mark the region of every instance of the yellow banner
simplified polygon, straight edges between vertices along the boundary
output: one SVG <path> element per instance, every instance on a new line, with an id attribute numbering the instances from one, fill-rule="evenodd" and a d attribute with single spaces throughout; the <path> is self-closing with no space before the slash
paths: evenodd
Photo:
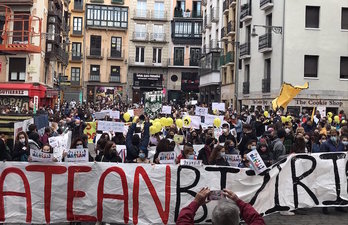
<path id="1" fill-rule="evenodd" d="M 309 85 L 307 81 L 303 86 L 294 86 L 290 84 L 286 83 L 283 84 L 280 93 L 280 95 L 272 101 L 272 106 L 273 110 L 277 110 L 278 107 L 286 108 L 287 106 L 292 100 L 295 97 L 304 89 L 308 89 Z"/>
<path id="2" fill-rule="evenodd" d="M 88 137 L 88 143 L 93 143 L 94 138 L 96 134 L 96 122 L 87 122 L 86 125 L 87 125 L 84 131 L 84 135 L 85 133 Z"/>

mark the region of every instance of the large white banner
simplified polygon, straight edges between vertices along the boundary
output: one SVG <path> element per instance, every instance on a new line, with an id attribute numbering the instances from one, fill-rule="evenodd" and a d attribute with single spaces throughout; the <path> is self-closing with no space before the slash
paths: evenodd
<path id="1" fill-rule="evenodd" d="M 229 167 L 205 166 L 194 167 L 190 166 L 102 163 L 53 163 L 49 164 L 39 163 L 5 162 L 0 164 L 0 222 L 9 223 L 32 223 L 36 224 L 55 223 L 74 221 L 102 221 L 110 223 L 135 224 L 174 224 L 180 210 L 191 202 L 198 191 L 203 187 L 208 187 L 212 190 L 219 190 L 226 188 L 234 191 L 240 198 L 254 206 L 258 212 L 265 215 L 278 211 L 285 211 L 300 208 L 343 206 L 348 206 L 347 166 L 347 153 L 320 153 L 309 155 L 291 155 L 278 163 L 260 175 L 256 175 L 252 170 Z M 210 218 L 217 201 L 212 201 L 198 210 L 195 218 L 197 223 L 204 222 Z"/>

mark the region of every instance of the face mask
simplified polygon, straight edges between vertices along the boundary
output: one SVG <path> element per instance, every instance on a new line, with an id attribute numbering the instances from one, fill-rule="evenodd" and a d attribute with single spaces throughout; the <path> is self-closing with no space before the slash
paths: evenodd
<path id="1" fill-rule="evenodd" d="M 21 138 L 23 139 L 19 139 L 20 143 L 25 144 L 25 138 Z"/>
<path id="2" fill-rule="evenodd" d="M 194 155 L 188 155 L 188 159 L 193 160 L 194 160 Z"/>
<path id="3" fill-rule="evenodd" d="M 330 138 L 332 142 L 337 142 L 337 137 L 335 136 L 331 137 Z"/>
<path id="4" fill-rule="evenodd" d="M 83 145 L 78 145 L 77 144 L 76 149 L 83 149 Z"/>
<path id="5" fill-rule="evenodd" d="M 320 141 L 323 143 L 327 141 L 325 140 Z"/>
<path id="6" fill-rule="evenodd" d="M 251 150 L 256 150 L 258 148 L 255 146 L 251 146 Z"/>
<path id="7" fill-rule="evenodd" d="M 348 141 L 344 141 L 342 142 L 344 146 L 347 146 L 348 145 Z"/>
<path id="8" fill-rule="evenodd" d="M 145 153 L 140 153 L 139 156 L 139 158 L 144 159 L 145 159 Z"/>
<path id="9" fill-rule="evenodd" d="M 227 133 L 229 131 L 226 129 L 221 130 L 225 133 Z"/>
<path id="10" fill-rule="evenodd" d="M 289 134 L 291 130 L 288 128 L 285 129 L 285 130 L 287 134 Z"/>
<path id="11" fill-rule="evenodd" d="M 305 143 L 308 143 L 309 140 L 306 138 L 305 139 Z"/>
<path id="12" fill-rule="evenodd" d="M 223 157 L 225 156 L 225 152 L 220 152 L 220 156 Z"/>
<path id="13" fill-rule="evenodd" d="M 265 147 L 261 147 L 261 151 L 264 152 L 268 149 Z"/>

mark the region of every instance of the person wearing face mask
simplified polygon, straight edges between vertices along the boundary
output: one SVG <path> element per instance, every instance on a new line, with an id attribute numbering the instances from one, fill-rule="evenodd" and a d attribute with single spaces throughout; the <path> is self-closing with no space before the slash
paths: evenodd
<path id="1" fill-rule="evenodd" d="M 30 155 L 30 150 L 28 142 L 28 137 L 26 133 L 22 131 L 18 133 L 15 139 L 15 143 L 13 151 L 13 156 L 12 154 L 13 161 L 28 161 L 29 153 Z"/>
<path id="2" fill-rule="evenodd" d="M 76 138 L 72 144 L 71 145 L 71 149 L 80 149 L 87 148 L 87 145 L 85 145 L 82 139 L 83 138 Z"/>
<path id="3" fill-rule="evenodd" d="M 333 129 L 331 129 L 328 134 L 328 140 L 320 146 L 320 152 L 339 152 L 344 151 L 345 147 L 341 141 L 339 140 L 337 131 Z"/>
<path id="4" fill-rule="evenodd" d="M 267 167 L 270 167 L 273 163 L 273 154 L 270 150 L 267 144 L 260 144 L 257 150 L 265 164 L 266 164 Z"/>
<path id="5" fill-rule="evenodd" d="M 252 139 L 253 140 L 249 140 L 247 144 L 247 148 L 242 155 L 242 160 L 238 167 L 243 168 L 251 168 L 252 170 L 251 164 L 247 157 L 247 154 L 251 152 L 252 151 L 257 149 L 257 141 Z"/>
<path id="6" fill-rule="evenodd" d="M 301 133 L 297 134 L 294 140 L 294 143 L 292 147 L 291 153 L 306 153 L 306 144 L 305 139 Z"/>
<path id="7" fill-rule="evenodd" d="M 116 144 L 112 141 L 108 141 L 105 146 L 104 150 L 104 154 L 101 159 L 102 162 L 116 162 L 121 163 L 122 161 L 122 160 L 119 156 L 116 148 Z"/>
<path id="8" fill-rule="evenodd" d="M 312 153 L 316 153 L 320 152 L 320 146 L 324 143 L 326 142 L 327 138 L 328 137 L 324 134 L 320 134 L 318 139 L 314 141 L 316 142 L 313 143 L 312 149 Z"/>
<path id="9" fill-rule="evenodd" d="M 219 136 L 219 141 L 220 143 L 224 143 L 228 140 L 233 141 L 235 144 L 236 142 L 236 141 L 235 137 L 231 134 L 229 124 L 225 123 L 222 126 L 222 131 L 223 131 L 222 135 Z"/>
<path id="10" fill-rule="evenodd" d="M 148 159 L 146 154 L 145 151 L 141 150 L 140 150 L 138 158 L 133 161 L 136 163 L 143 163 L 147 164 L 150 163 L 150 160 Z"/>
<path id="11" fill-rule="evenodd" d="M 238 149 L 236 149 L 236 147 L 234 146 L 236 146 L 234 142 L 230 140 L 227 140 L 224 145 L 224 147 L 227 155 L 228 154 L 236 154 L 238 155 L 240 153 Z"/>
<path id="12" fill-rule="evenodd" d="M 344 146 L 344 151 L 346 151 L 347 153 L 348 149 L 348 136 L 344 135 L 341 136 L 341 141 Z"/>
<path id="13" fill-rule="evenodd" d="M 188 137 L 188 142 L 189 142 L 196 145 L 201 145 L 202 143 L 202 141 L 196 130 L 193 130 L 190 134 L 189 139 Z"/>
<path id="14" fill-rule="evenodd" d="M 241 140 L 238 146 L 238 148 L 240 152 L 241 155 L 244 155 L 244 152 L 248 150 L 247 145 L 248 144 L 250 140 L 256 140 L 257 138 L 253 132 L 252 133 L 252 128 L 250 124 L 245 124 L 243 127 L 243 135 Z"/>
<path id="15" fill-rule="evenodd" d="M 160 140 L 156 148 L 156 152 L 154 156 L 154 163 L 158 164 L 160 163 L 159 158 L 159 154 L 162 152 L 170 152 L 174 151 L 175 146 L 175 142 L 173 141 L 171 141 L 165 138 L 165 139 Z"/>
<path id="16" fill-rule="evenodd" d="M 183 159 L 196 160 L 195 155 L 192 143 L 189 142 L 185 144 L 183 150 L 179 156 L 177 157 L 176 162 L 178 164 L 180 164 L 181 160 Z"/>
<path id="17" fill-rule="evenodd" d="M 305 147 L 306 145 L 306 151 L 304 152 L 308 153 L 311 153 L 312 151 L 312 136 L 308 133 L 306 133 L 304 137 L 305 143 L 306 143 Z"/>
<path id="18" fill-rule="evenodd" d="M 205 145 L 199 152 L 197 159 L 200 160 L 202 160 L 202 163 L 205 165 L 209 165 L 209 160 L 211 153 L 214 148 L 215 142 L 213 138 L 212 137 L 208 137 L 206 140 Z"/>
<path id="19" fill-rule="evenodd" d="M 286 151 L 285 147 L 283 143 L 285 139 L 286 133 L 284 129 L 278 129 L 277 132 L 277 139 L 272 142 L 273 147 L 273 151 L 274 157 L 275 162 L 279 160 L 286 155 Z"/>
<path id="20" fill-rule="evenodd" d="M 286 135 L 284 141 L 284 143 L 283 143 L 286 149 L 286 153 L 288 154 L 292 151 L 291 150 L 293 143 L 294 139 L 294 135 L 292 131 L 292 124 L 287 122 L 286 124 L 285 122 L 285 129 Z"/>
<path id="21" fill-rule="evenodd" d="M 230 166 L 229 165 L 229 164 L 224 157 L 226 153 L 225 152 L 225 148 L 223 146 L 217 145 L 213 150 L 209 158 L 209 165 Z"/>

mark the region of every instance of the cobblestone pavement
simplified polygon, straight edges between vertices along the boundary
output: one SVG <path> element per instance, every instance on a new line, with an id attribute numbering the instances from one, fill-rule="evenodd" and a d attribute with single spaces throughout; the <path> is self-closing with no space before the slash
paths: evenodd
<path id="1" fill-rule="evenodd" d="M 344 213 L 335 211 L 334 207 L 329 209 L 330 214 L 328 215 L 323 214 L 321 209 L 315 208 L 317 209 L 304 209 L 299 211 L 299 214 L 292 216 L 283 216 L 278 213 L 274 214 L 264 217 L 266 225 L 348 225 L 348 212 Z"/>

